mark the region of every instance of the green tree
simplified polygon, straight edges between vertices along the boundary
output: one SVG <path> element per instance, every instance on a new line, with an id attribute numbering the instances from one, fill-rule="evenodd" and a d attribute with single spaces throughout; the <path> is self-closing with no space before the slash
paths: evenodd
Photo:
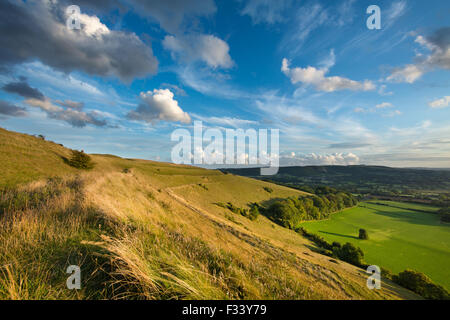
<path id="1" fill-rule="evenodd" d="M 335 252 L 340 259 L 342 260 L 350 263 L 357 266 L 361 266 L 363 263 L 364 254 L 362 250 L 358 247 L 357 247 L 350 243 L 346 243 L 340 249 Z"/>
<path id="2" fill-rule="evenodd" d="M 359 229 L 359 239 L 364 240 L 368 240 L 369 238 L 367 231 L 364 229 Z"/>
<path id="3" fill-rule="evenodd" d="M 301 220 L 298 209 L 294 206 L 292 202 L 288 201 L 277 201 L 270 206 L 267 211 L 272 219 L 277 223 L 283 226 L 291 229 L 295 229 L 299 224 Z"/>
<path id="4" fill-rule="evenodd" d="M 449 300 L 450 298 L 449 292 L 441 286 L 433 283 L 431 279 L 424 274 L 419 272 L 407 269 L 399 274 L 398 276 L 392 276 L 393 281 L 402 286 L 409 289 L 427 299 L 438 300 Z"/>
<path id="5" fill-rule="evenodd" d="M 255 204 L 253 204 L 250 209 L 248 214 L 248 218 L 253 221 L 254 220 L 256 220 L 260 213 L 257 205 Z"/>
<path id="6" fill-rule="evenodd" d="M 82 151 L 72 150 L 72 156 L 70 160 L 68 162 L 71 166 L 79 169 L 83 169 L 88 170 L 93 168 L 94 167 L 94 163 L 92 161 L 90 156 L 86 154 Z"/>

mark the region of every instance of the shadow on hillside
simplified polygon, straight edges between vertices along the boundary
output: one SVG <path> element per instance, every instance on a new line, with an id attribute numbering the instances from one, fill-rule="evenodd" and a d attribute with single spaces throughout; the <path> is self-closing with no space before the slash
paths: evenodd
<path id="1" fill-rule="evenodd" d="M 65 164 L 70 165 L 69 159 L 63 156 L 59 156 L 63 161 Z"/>
<path id="2" fill-rule="evenodd" d="M 347 238 L 355 239 L 359 239 L 358 237 L 354 236 L 347 235 L 335 233 L 323 231 L 319 231 L 319 233 L 323 233 L 325 234 L 337 236 Z"/>
<path id="3" fill-rule="evenodd" d="M 439 224 L 439 216 L 424 212 L 410 211 L 406 209 L 402 213 L 387 211 L 380 210 L 380 209 L 373 206 L 370 206 L 366 204 L 365 208 L 371 209 L 373 214 L 379 215 L 391 218 L 398 220 L 401 220 L 408 223 L 419 225 L 423 225 L 434 226 Z M 431 216 L 436 218 L 436 221 L 432 221 L 431 219 L 424 219 Z"/>
<path id="4" fill-rule="evenodd" d="M 54 151 L 51 151 L 51 152 L 62 160 L 65 164 L 69 165 L 69 159 L 66 157 L 62 155 L 61 154 Z"/>
<path id="5" fill-rule="evenodd" d="M 324 249 L 320 247 L 314 243 L 312 245 L 306 244 L 304 246 L 313 252 L 321 254 L 324 254 L 325 249 Z M 308 252 L 306 255 L 311 256 Z"/>

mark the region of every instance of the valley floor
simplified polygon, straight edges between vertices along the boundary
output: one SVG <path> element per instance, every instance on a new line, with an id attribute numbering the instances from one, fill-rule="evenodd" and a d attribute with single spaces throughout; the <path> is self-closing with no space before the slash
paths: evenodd
<path id="1" fill-rule="evenodd" d="M 364 250 L 366 263 L 380 265 L 394 273 L 398 273 L 406 269 L 411 269 L 425 273 L 435 282 L 450 289 L 450 225 L 441 223 L 439 216 L 436 212 L 437 208 L 425 205 L 384 201 L 361 202 L 358 207 L 335 214 L 328 220 L 303 223 L 304 228 L 323 237 L 329 241 L 350 242 Z M 358 240 L 358 231 L 361 227 L 369 232 L 369 240 Z"/>

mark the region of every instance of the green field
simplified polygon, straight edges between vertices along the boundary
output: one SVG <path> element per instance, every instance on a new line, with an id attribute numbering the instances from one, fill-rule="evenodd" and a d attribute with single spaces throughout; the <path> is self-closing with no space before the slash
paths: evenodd
<path id="1" fill-rule="evenodd" d="M 450 289 L 450 225 L 441 224 L 437 214 L 414 211 L 418 209 L 432 212 L 436 208 L 403 203 L 384 201 L 385 206 L 369 202 L 360 203 L 358 207 L 334 214 L 329 220 L 302 223 L 304 228 L 323 237 L 329 241 L 350 242 L 360 247 L 365 253 L 366 263 L 379 265 L 397 273 L 409 268 L 425 273 L 434 281 Z M 361 227 L 369 232 L 369 240 L 358 240 L 358 232 Z"/>

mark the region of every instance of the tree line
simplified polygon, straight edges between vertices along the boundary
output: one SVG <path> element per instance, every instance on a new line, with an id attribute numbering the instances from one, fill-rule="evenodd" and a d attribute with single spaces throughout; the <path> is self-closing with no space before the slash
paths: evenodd
<path id="1" fill-rule="evenodd" d="M 308 196 L 290 197 L 286 199 L 278 200 L 271 204 L 261 212 L 274 222 L 282 226 L 292 229 L 297 229 L 302 221 L 317 220 L 325 219 L 329 217 L 331 213 L 357 205 L 358 201 L 352 194 L 338 191 L 332 188 L 326 187 L 318 187 L 315 191 L 315 195 Z"/>

